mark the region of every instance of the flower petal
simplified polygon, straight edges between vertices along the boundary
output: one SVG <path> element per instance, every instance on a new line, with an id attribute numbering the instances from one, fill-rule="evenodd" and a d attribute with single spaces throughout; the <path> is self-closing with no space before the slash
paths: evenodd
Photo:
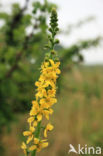
<path id="1" fill-rule="evenodd" d="M 27 147 L 25 143 L 26 142 L 22 142 L 21 148 L 24 149 L 28 148 Z"/>
<path id="2" fill-rule="evenodd" d="M 45 128 L 44 133 L 44 137 L 47 138 L 47 130 Z"/>
<path id="3" fill-rule="evenodd" d="M 23 134 L 24 136 L 28 136 L 32 134 L 31 133 L 30 131 L 24 131 Z"/>
<path id="4" fill-rule="evenodd" d="M 42 116 L 43 115 L 39 114 L 37 116 L 38 121 L 41 121 L 42 120 Z"/>
<path id="5" fill-rule="evenodd" d="M 46 148 L 48 146 L 48 142 L 44 142 L 46 143 L 42 143 L 42 148 Z"/>
<path id="6" fill-rule="evenodd" d="M 34 117 L 29 117 L 27 121 L 28 123 L 32 123 L 34 121 Z"/>
<path id="7" fill-rule="evenodd" d="M 29 144 L 33 139 L 33 135 L 31 136 L 29 136 L 27 140 L 27 144 Z"/>
<path id="8" fill-rule="evenodd" d="M 39 139 L 38 138 L 34 138 L 34 143 L 37 144 L 39 143 Z"/>
<path id="9" fill-rule="evenodd" d="M 29 147 L 29 150 L 32 151 L 36 149 L 37 148 L 36 145 L 31 145 L 33 146 Z"/>

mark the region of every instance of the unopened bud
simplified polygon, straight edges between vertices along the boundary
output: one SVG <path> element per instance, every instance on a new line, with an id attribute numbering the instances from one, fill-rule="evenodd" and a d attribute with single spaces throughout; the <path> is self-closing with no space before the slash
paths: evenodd
<path id="1" fill-rule="evenodd" d="M 55 41 L 55 44 L 58 44 L 59 42 L 59 40 L 57 38 Z"/>
<path id="2" fill-rule="evenodd" d="M 51 54 L 55 55 L 57 53 L 55 52 L 57 51 L 53 50 L 52 49 Z"/>

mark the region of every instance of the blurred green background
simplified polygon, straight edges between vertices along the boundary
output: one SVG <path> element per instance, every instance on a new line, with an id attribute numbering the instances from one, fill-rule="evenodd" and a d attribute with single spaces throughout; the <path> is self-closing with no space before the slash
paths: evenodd
<path id="1" fill-rule="evenodd" d="M 24 7 L 21 8 L 19 4 L 16 3 L 11 5 L 11 11 L 10 13 L 2 11 L 2 6 L 1 4 L 0 19 L 2 23 L 0 27 L 0 139 L 1 137 L 0 146 L 0 156 L 23 156 L 22 150 L 20 148 L 21 143 L 23 139 L 22 132 L 27 126 L 26 120 L 28 115 L 35 92 L 35 88 L 34 83 L 38 78 L 39 74 L 40 65 L 44 58 L 46 52 L 45 45 L 48 41 L 48 30 L 47 32 L 48 24 L 48 17 L 50 16 L 51 8 L 54 7 L 59 7 L 54 4 L 46 0 L 41 3 L 37 1 L 33 3 L 31 11 L 28 12 L 29 0 L 26 0 Z M 78 144 L 84 145 L 87 144 L 94 147 L 98 146 L 103 147 L 103 126 L 102 122 L 103 106 L 103 69 L 102 65 L 96 66 L 84 65 L 83 62 L 84 59 L 81 51 L 86 49 L 95 48 L 102 42 L 102 38 L 98 36 L 92 39 L 84 40 L 79 41 L 72 45 L 67 47 L 63 46 L 61 42 L 57 47 L 54 48 L 58 51 L 61 63 L 61 69 L 62 73 L 57 83 L 58 87 L 58 91 L 57 95 L 58 99 L 58 103 L 54 107 L 54 113 L 50 120 L 55 124 L 55 128 L 49 136 L 50 146 L 37 155 L 40 156 L 68 156 L 69 144 L 73 144 L 76 148 Z M 85 22 L 89 22 L 93 18 L 88 18 L 79 24 L 79 26 L 85 25 Z M 58 33 L 64 33 L 63 30 Z M 78 27 L 78 24 L 74 28 Z M 70 155 L 74 156 L 73 154 Z"/>

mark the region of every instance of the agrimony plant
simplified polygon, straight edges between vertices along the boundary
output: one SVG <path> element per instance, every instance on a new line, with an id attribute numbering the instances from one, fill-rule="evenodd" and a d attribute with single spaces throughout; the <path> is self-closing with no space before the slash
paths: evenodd
<path id="1" fill-rule="evenodd" d="M 45 125 L 42 122 L 43 118 L 47 119 L 49 121 L 49 117 L 53 112 L 52 106 L 57 102 L 56 95 L 56 81 L 60 72 L 60 68 L 59 70 L 60 63 L 57 55 L 55 49 L 54 51 L 55 44 L 59 43 L 59 39 L 55 39 L 55 37 L 59 29 L 58 26 L 58 21 L 57 16 L 56 9 L 52 9 L 50 21 L 50 26 L 49 30 L 50 34 L 48 37 L 49 39 L 48 45 L 47 43 L 46 48 L 49 48 L 49 52 L 46 54 L 43 64 L 42 62 L 40 73 L 41 73 L 39 79 L 35 84 L 37 88 L 36 91 L 35 98 L 32 102 L 32 107 L 30 111 L 30 115 L 27 121 L 29 125 L 29 130 L 23 132 L 23 135 L 27 137 L 27 138 L 26 142 L 23 142 L 21 146 L 26 156 L 30 154 L 31 156 L 35 156 L 37 152 L 42 151 L 40 150 L 48 146 L 47 134 L 49 130 L 50 131 L 54 129 L 53 125 L 49 122 Z M 41 135 L 42 133 L 43 135 L 43 136 Z"/>

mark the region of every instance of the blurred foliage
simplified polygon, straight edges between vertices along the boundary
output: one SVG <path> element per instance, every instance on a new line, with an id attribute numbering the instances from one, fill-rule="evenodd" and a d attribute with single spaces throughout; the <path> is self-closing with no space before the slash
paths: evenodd
<path id="1" fill-rule="evenodd" d="M 29 0 L 25 0 L 25 5 L 22 9 L 18 4 L 13 4 L 11 7 L 11 13 L 0 11 L 0 21 L 4 21 L 4 24 L 0 28 L 0 127 L 0 131 L 2 131 L 4 126 L 9 126 L 9 121 L 11 121 L 17 113 L 22 112 L 28 111 L 30 108 L 30 101 L 33 100 L 33 96 L 35 91 L 34 88 L 34 82 L 39 75 L 39 71 L 40 65 L 43 60 L 46 50 L 44 50 L 44 45 L 48 42 L 48 37 L 47 25 L 48 17 L 52 7 L 57 7 L 56 5 L 44 0 L 42 4 L 38 1 L 33 3 L 32 8 L 32 13 L 28 12 Z M 70 69 L 73 65 L 83 61 L 83 57 L 81 53 L 82 50 L 87 48 L 94 47 L 99 44 L 101 38 L 98 37 L 96 38 L 78 42 L 68 48 L 66 48 L 61 45 L 55 47 L 56 50 L 58 50 L 61 61 L 61 69 L 64 73 L 68 68 Z M 57 81 L 60 89 L 63 81 L 63 77 L 63 76 Z M 97 97 L 100 97 L 99 88 L 95 93 Z M 88 86 L 85 86 L 85 89 L 88 89 Z M 75 56 L 77 61 L 74 60 Z M 90 92 L 86 94 L 91 94 Z"/>
<path id="2" fill-rule="evenodd" d="M 81 20 L 78 22 L 74 24 L 69 24 L 64 32 L 64 30 L 61 31 L 61 33 L 65 33 L 63 34 L 67 35 L 69 34 L 70 35 L 75 29 L 80 28 L 84 25 L 89 23 L 90 22 L 94 21 L 95 19 L 95 17 L 94 16 L 90 16 L 86 18 L 82 20 Z"/>

